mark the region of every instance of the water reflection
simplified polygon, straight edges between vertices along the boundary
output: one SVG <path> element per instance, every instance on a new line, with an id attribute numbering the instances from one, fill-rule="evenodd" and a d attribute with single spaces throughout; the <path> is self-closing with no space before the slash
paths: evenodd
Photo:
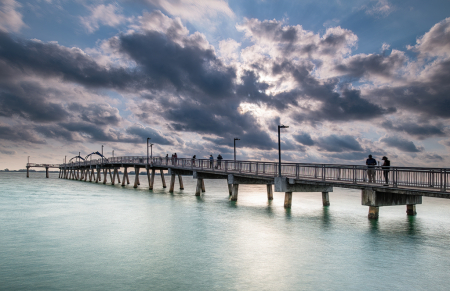
<path id="1" fill-rule="evenodd" d="M 324 206 L 322 212 L 322 224 L 323 228 L 329 228 L 331 220 L 329 211 L 329 207 L 328 206 Z"/>

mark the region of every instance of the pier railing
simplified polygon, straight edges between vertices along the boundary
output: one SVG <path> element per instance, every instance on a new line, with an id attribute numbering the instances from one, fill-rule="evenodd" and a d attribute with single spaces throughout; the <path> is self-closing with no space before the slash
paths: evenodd
<path id="1" fill-rule="evenodd" d="M 270 177 L 274 177 L 278 176 L 278 163 L 272 162 L 250 161 L 218 160 L 162 157 L 152 157 L 147 160 L 147 156 L 126 156 L 103 159 L 100 159 L 62 164 L 53 166 L 63 168 L 74 168 L 90 166 L 126 165 L 135 166 L 156 166 L 196 170 L 209 171 L 221 173 L 237 173 L 257 176 Z M 373 184 L 380 184 L 382 185 L 386 183 L 384 173 L 387 171 L 389 186 L 427 189 L 445 192 L 449 189 L 450 169 L 446 168 L 395 167 L 384 168 L 377 166 L 370 169 L 375 171 L 375 180 Z M 318 164 L 296 163 L 281 163 L 281 176 L 284 176 L 295 179 L 305 179 L 317 181 L 332 182 L 338 182 L 346 184 L 369 184 L 368 166 L 356 165 Z M 28 164 L 33 166 L 39 164 Z"/>

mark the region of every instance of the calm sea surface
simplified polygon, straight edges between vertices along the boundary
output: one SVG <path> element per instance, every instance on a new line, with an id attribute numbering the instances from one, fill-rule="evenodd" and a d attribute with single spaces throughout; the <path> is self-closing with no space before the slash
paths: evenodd
<path id="1" fill-rule="evenodd" d="M 184 177 L 185 190 L 177 190 L 172 194 L 162 188 L 160 177 L 156 175 L 155 190 L 149 192 L 145 176 L 141 176 L 141 186 L 134 190 L 131 184 L 125 187 L 59 179 L 55 173 L 47 180 L 44 173 L 31 173 L 28 180 L 23 173 L 0 173 L 0 290 L 450 290 L 450 200 L 423 197 L 423 205 L 417 205 L 417 217 L 406 217 L 406 206 L 381 207 L 379 221 L 367 220 L 368 207 L 360 205 L 360 191 L 336 188 L 330 195 L 331 207 L 322 207 L 321 193 L 294 193 L 292 210 L 284 210 L 284 193 L 274 193 L 274 200 L 268 203 L 265 186 L 240 186 L 238 202 L 229 202 L 226 180 L 205 180 L 206 192 L 200 197 L 195 197 L 195 179 Z"/>

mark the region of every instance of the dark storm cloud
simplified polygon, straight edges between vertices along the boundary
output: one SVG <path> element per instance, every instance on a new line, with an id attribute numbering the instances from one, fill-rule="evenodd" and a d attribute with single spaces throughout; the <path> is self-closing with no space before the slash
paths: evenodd
<path id="1" fill-rule="evenodd" d="M 380 54 L 363 55 L 359 55 L 348 58 L 345 62 L 340 64 L 336 66 L 336 70 L 344 74 L 354 77 L 360 78 L 364 76 L 376 75 L 388 78 L 394 76 L 395 70 L 399 68 L 405 63 L 406 59 L 404 55 L 400 53 L 396 53 L 389 56 L 387 56 Z"/>
<path id="2" fill-rule="evenodd" d="M 185 42 L 184 47 L 170 39 L 167 35 L 154 31 L 148 31 L 143 34 L 129 34 L 121 36 L 119 46 L 120 51 L 130 56 L 145 73 L 149 80 L 146 87 L 161 88 L 165 85 L 171 85 L 179 91 L 183 91 L 194 92 L 199 91 L 208 96 L 214 96 L 214 98 L 225 98 L 230 95 L 232 95 L 233 83 L 235 76 L 234 69 L 223 66 L 216 56 L 212 49 L 205 49 L 200 45 L 191 40 Z"/>
<path id="3" fill-rule="evenodd" d="M 143 79 L 135 72 L 121 68 L 109 68 L 103 67 L 96 63 L 94 59 L 85 54 L 80 49 L 68 48 L 52 43 L 44 43 L 36 41 L 26 40 L 14 40 L 6 33 L 0 31 L 0 71 L 13 69 L 21 74 L 37 74 L 42 77 L 59 77 L 66 81 L 78 83 L 88 87 L 97 87 L 124 88 L 136 84 L 135 79 Z M 14 79 L 14 76 L 9 77 Z"/>
<path id="4" fill-rule="evenodd" d="M 150 143 L 153 143 L 161 145 L 173 145 L 173 141 L 165 137 L 159 133 L 155 130 L 149 127 L 135 126 L 133 126 L 126 129 L 126 132 L 132 135 L 137 136 L 138 136 L 141 141 L 142 142 L 146 142 L 147 138 L 151 138 Z"/>
<path id="5" fill-rule="evenodd" d="M 390 137 L 382 138 L 380 141 L 384 143 L 389 146 L 394 147 L 404 152 L 420 152 L 424 149 L 420 148 L 417 148 L 415 144 L 411 141 L 409 141 L 405 139 L 397 137 L 393 136 L 395 137 Z"/>
<path id="6" fill-rule="evenodd" d="M 369 154 L 373 155 L 375 157 L 384 155 L 384 153 L 376 152 L 344 152 L 340 153 L 337 153 L 329 154 L 326 156 L 333 158 L 344 160 L 353 161 L 361 161 L 361 164 L 365 164 L 365 159 L 367 159 Z"/>
<path id="7" fill-rule="evenodd" d="M 316 144 L 320 150 L 324 151 L 333 152 L 356 151 L 363 151 L 363 149 L 357 140 L 352 136 L 348 135 L 338 136 L 339 135 L 333 135 L 317 138 Z"/>
<path id="8" fill-rule="evenodd" d="M 95 104 L 83 105 L 76 103 L 71 103 L 67 108 L 82 120 L 94 124 L 98 126 L 106 126 L 104 125 L 117 126 L 121 122 L 122 118 L 120 117 L 119 110 L 110 106 L 106 104 Z"/>
<path id="9" fill-rule="evenodd" d="M 312 139 L 309 133 L 303 133 L 298 135 L 293 135 L 294 139 L 298 142 L 302 144 L 307 146 L 311 146 L 315 144 L 315 143 Z"/>
<path id="10" fill-rule="evenodd" d="M 48 94 L 53 94 L 59 90 L 44 90 L 39 84 L 31 82 L 22 82 L 14 83 L 6 82 L 4 83 L 0 83 L 0 116 L 10 117 L 17 116 L 36 122 L 48 122 L 61 121 L 71 115 L 63 108 L 61 104 L 50 102 L 46 100 Z"/>
<path id="11" fill-rule="evenodd" d="M 426 158 L 430 160 L 437 161 L 444 161 L 444 158 L 441 156 L 437 154 L 426 154 L 425 157 Z"/>
<path id="12" fill-rule="evenodd" d="M 406 122 L 398 122 L 394 125 L 392 121 L 386 120 L 380 125 L 387 129 L 407 133 L 411 135 L 416 136 L 423 139 L 428 137 L 435 136 L 445 136 L 443 129 L 445 127 L 441 124 L 433 125 L 427 124 L 421 125 L 417 124 L 412 121 Z"/>
<path id="13" fill-rule="evenodd" d="M 39 144 L 46 144 L 45 140 L 40 139 L 33 131 L 24 126 L 14 126 L 0 125 L 0 140 L 3 140 L 17 142 L 29 142 Z"/>
<path id="14" fill-rule="evenodd" d="M 47 138 L 58 139 L 60 139 L 66 141 L 75 141 L 80 140 L 76 137 L 75 133 L 68 130 L 57 124 L 53 124 L 51 125 L 39 125 L 34 127 L 34 130 L 42 135 Z"/>

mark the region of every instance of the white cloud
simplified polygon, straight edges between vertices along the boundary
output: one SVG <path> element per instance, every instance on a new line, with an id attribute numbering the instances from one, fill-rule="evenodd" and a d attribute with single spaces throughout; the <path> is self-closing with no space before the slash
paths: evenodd
<path id="1" fill-rule="evenodd" d="M 365 10 L 367 14 L 372 15 L 385 17 L 389 15 L 391 12 L 395 10 L 395 7 L 386 0 L 375 0 L 377 3 L 373 5 L 364 7 Z"/>
<path id="2" fill-rule="evenodd" d="M 233 17 L 235 16 L 233 12 L 226 1 L 222 0 L 146 0 L 148 3 L 160 8 L 161 8 L 171 15 L 176 16 L 191 22 L 200 22 L 206 20 L 214 19 L 220 15 L 222 16 Z"/>
<path id="3" fill-rule="evenodd" d="M 417 39 L 417 44 L 414 46 L 409 46 L 408 49 L 416 50 L 420 53 L 422 57 L 426 56 L 437 57 L 450 57 L 450 17 L 440 22 L 435 25 L 426 33 L 422 37 Z"/>
<path id="4" fill-rule="evenodd" d="M 19 32 L 21 28 L 26 26 L 22 19 L 22 14 L 15 9 L 22 6 L 14 0 L 0 0 L 0 30 L 6 31 Z"/>
<path id="5" fill-rule="evenodd" d="M 86 17 L 80 17 L 81 22 L 86 28 L 89 33 L 92 33 L 99 29 L 100 24 L 115 27 L 116 27 L 127 20 L 123 15 L 119 13 L 121 11 L 121 7 L 118 5 L 109 4 L 107 5 L 102 4 L 100 5 L 87 7 L 91 11 L 91 15 Z"/>

